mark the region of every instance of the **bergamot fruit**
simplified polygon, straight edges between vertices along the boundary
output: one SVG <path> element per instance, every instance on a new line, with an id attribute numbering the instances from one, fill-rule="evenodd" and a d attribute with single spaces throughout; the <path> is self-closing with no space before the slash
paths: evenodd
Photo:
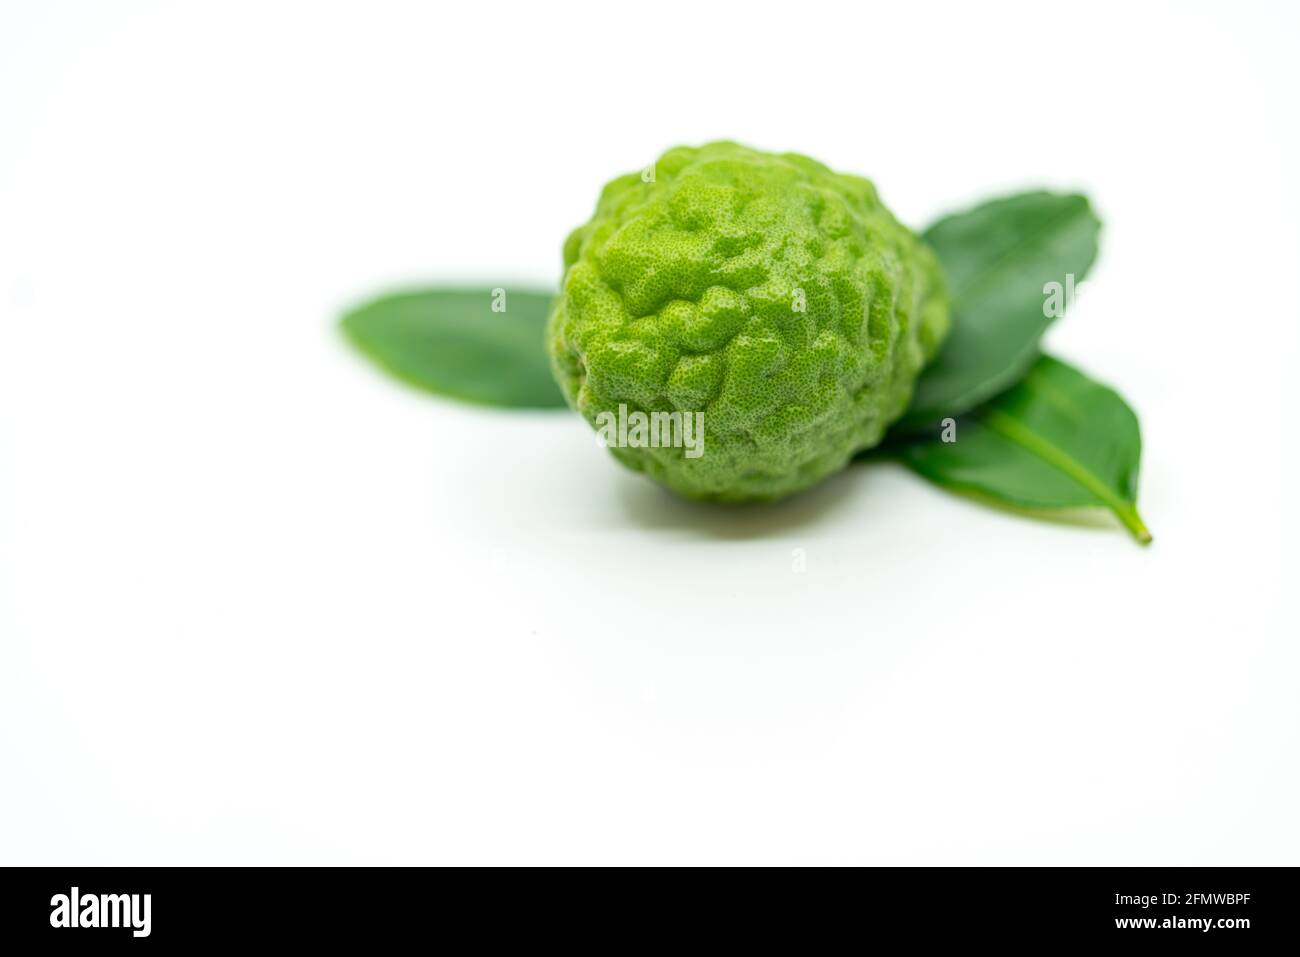
<path id="1" fill-rule="evenodd" d="M 606 437 L 614 457 L 688 497 L 721 501 L 773 500 L 798 492 L 843 468 L 855 453 L 875 445 L 908 405 L 917 375 L 936 352 L 949 326 L 949 304 L 935 255 L 883 206 L 871 181 L 835 172 L 804 155 L 763 153 L 728 141 L 671 149 L 648 169 L 616 178 L 605 186 L 592 219 L 571 234 L 564 245 L 564 286 L 549 318 L 548 341 L 554 373 L 569 403 Z M 691 422 L 703 423 L 703 446 L 691 448 Z"/>

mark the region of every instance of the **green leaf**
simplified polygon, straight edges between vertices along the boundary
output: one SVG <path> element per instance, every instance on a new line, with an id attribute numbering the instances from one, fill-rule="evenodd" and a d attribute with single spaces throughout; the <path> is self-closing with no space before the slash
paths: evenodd
<path id="1" fill-rule="evenodd" d="M 1044 355 L 1018 385 L 955 424 L 955 441 L 945 442 L 941 437 L 919 440 L 902 447 L 900 454 L 912 469 L 940 485 L 1019 508 L 1037 511 L 1098 507 L 1110 509 L 1141 544 L 1152 540 L 1136 509 L 1141 440 L 1137 416 L 1117 393 L 1060 361 Z"/>
<path id="2" fill-rule="evenodd" d="M 342 319 L 342 330 L 361 351 L 391 374 L 408 383 L 444 396 L 489 405 L 519 408 L 552 408 L 566 405 L 551 373 L 544 343 L 544 332 L 552 293 L 503 287 L 478 289 L 437 287 L 407 291 L 381 297 L 348 312 Z M 505 307 L 494 312 L 494 302 Z"/>
<path id="3" fill-rule="evenodd" d="M 1015 384 L 1038 358 L 1038 341 L 1052 320 L 1046 313 L 1044 285 L 1055 281 L 1065 288 L 1072 274 L 1074 287 L 1081 283 L 1097 256 L 1100 223 L 1085 197 L 1036 191 L 990 201 L 969 211 L 943 218 L 926 230 L 924 237 L 938 255 L 953 298 L 953 327 L 934 362 L 920 376 L 910 408 L 893 430 L 896 435 L 929 429 L 942 418 L 958 416 Z"/>

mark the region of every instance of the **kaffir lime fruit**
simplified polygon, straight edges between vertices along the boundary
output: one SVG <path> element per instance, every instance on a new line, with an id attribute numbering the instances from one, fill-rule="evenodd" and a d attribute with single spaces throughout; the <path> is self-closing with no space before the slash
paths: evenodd
<path id="1" fill-rule="evenodd" d="M 855 453 L 875 445 L 908 405 L 917 375 L 937 350 L 949 326 L 949 302 L 934 254 L 881 204 L 873 184 L 861 177 L 836 173 L 804 155 L 763 153 L 728 141 L 668 150 L 654 166 L 607 183 L 592 219 L 569 235 L 564 248 L 566 276 L 549 321 L 548 341 L 554 372 L 570 404 L 605 435 L 618 460 L 691 498 L 724 501 L 773 500 L 801 491 L 844 467 Z M 682 441 L 680 422 L 687 417 L 703 419 L 703 446 L 693 449 Z"/>

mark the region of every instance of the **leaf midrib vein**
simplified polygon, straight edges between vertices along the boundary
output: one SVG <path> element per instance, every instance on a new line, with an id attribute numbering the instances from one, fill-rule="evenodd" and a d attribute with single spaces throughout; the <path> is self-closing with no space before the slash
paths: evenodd
<path id="1" fill-rule="evenodd" d="M 996 409 L 990 409 L 981 416 L 985 425 L 1004 438 L 1042 459 L 1062 472 L 1099 500 L 1114 513 L 1139 541 L 1145 544 L 1151 541 L 1151 536 L 1133 505 L 1118 495 L 1088 468 L 1060 447 L 1010 416 Z"/>

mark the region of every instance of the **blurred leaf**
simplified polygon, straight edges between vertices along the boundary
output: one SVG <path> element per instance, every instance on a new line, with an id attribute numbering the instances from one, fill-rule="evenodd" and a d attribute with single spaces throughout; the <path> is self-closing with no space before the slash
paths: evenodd
<path id="1" fill-rule="evenodd" d="M 1060 361 L 1044 355 L 1017 386 L 955 423 L 955 441 L 946 442 L 939 438 L 918 440 L 901 448 L 902 459 L 917 472 L 942 486 L 1028 510 L 1060 510 L 1084 507 L 1103 507 L 1112 511 L 1141 544 L 1152 539 L 1136 510 L 1141 444 L 1139 422 L 1119 394 Z"/>
<path id="2" fill-rule="evenodd" d="M 503 288 L 505 294 L 494 299 L 497 290 L 435 287 L 397 293 L 379 298 L 348 312 L 341 321 L 344 332 L 359 349 L 389 373 L 410 384 L 444 396 L 489 405 L 517 408 L 556 408 L 566 404 L 552 376 L 544 342 L 544 333 L 552 292 Z M 493 311 L 494 300 L 504 303 L 504 311 Z"/>
<path id="3" fill-rule="evenodd" d="M 1065 285 L 1070 274 L 1076 287 L 1083 280 L 1097 255 L 1100 224 L 1085 197 L 1036 191 L 990 201 L 969 211 L 942 218 L 923 234 L 938 256 L 953 298 L 953 328 L 935 360 L 920 376 L 910 408 L 893 430 L 896 435 L 936 428 L 941 418 L 958 416 L 1015 384 L 1038 358 L 1038 341 L 1052 320 L 1045 313 L 1045 284 L 1054 281 Z"/>

